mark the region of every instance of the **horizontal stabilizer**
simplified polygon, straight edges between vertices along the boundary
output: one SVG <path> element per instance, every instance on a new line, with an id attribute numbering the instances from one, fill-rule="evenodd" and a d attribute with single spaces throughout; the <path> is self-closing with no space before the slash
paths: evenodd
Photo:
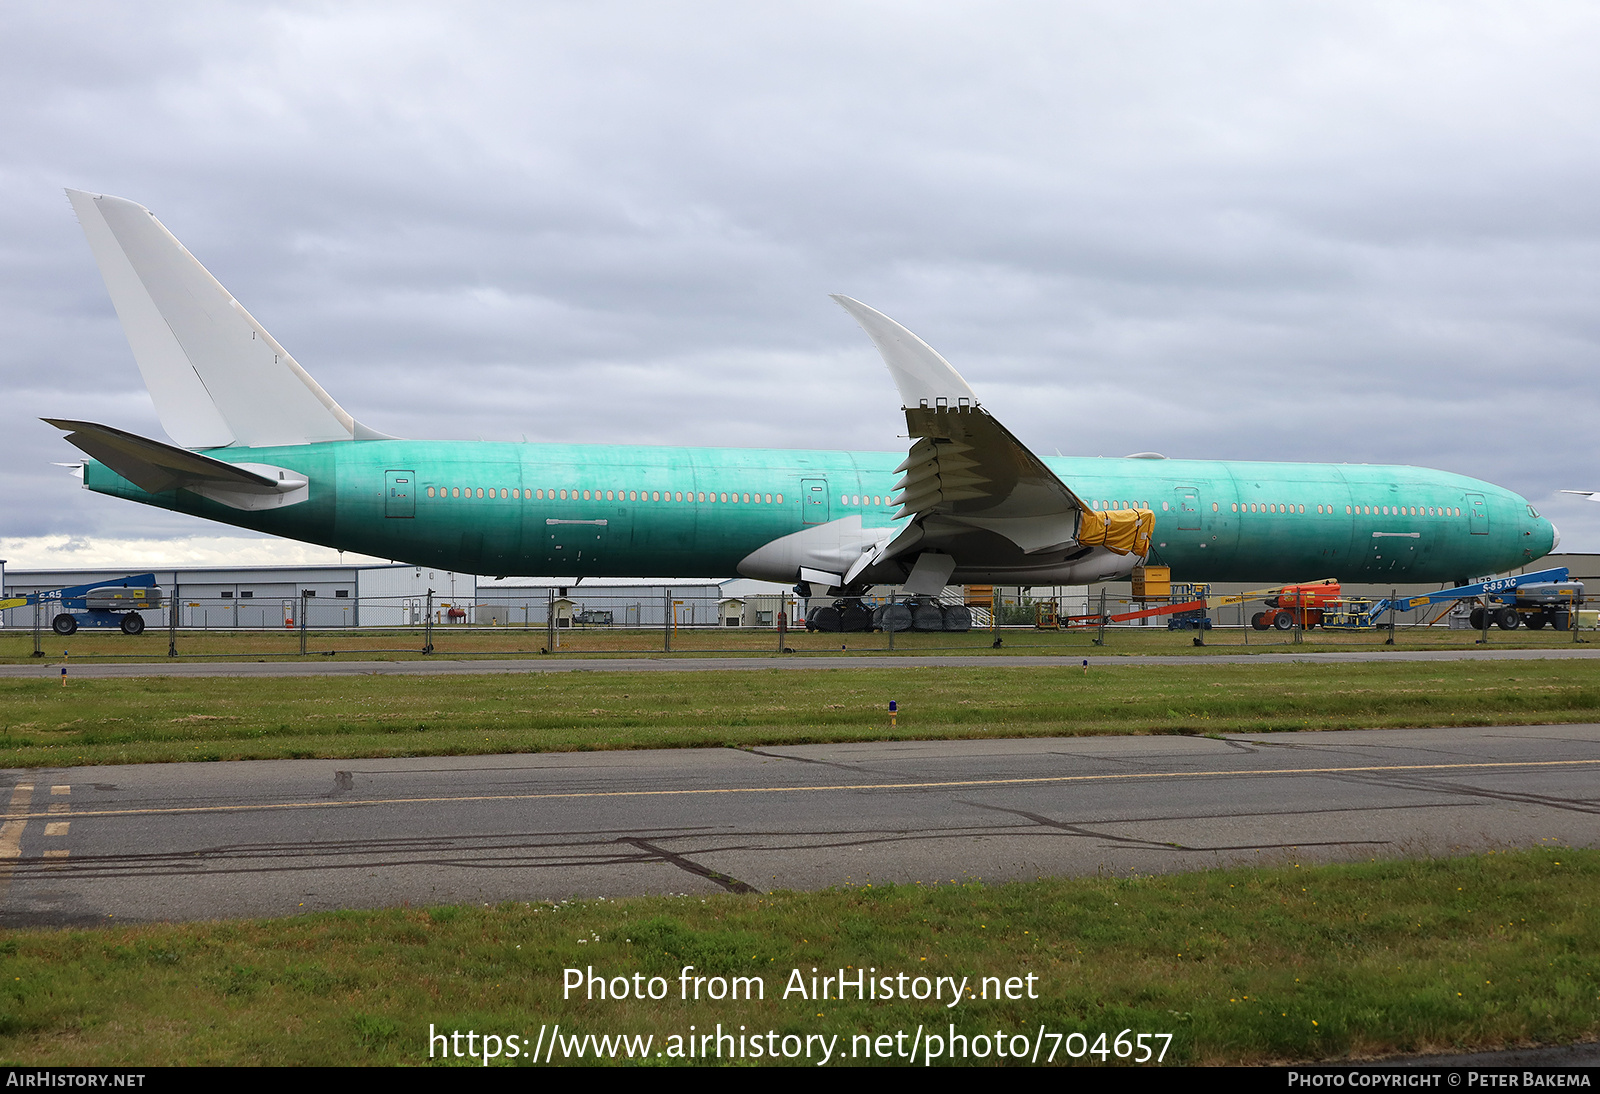
<path id="1" fill-rule="evenodd" d="M 256 510 L 294 504 L 307 496 L 308 480 L 297 472 L 266 465 L 235 465 L 105 425 L 64 419 L 42 419 L 48 423 L 68 432 L 67 440 L 127 480 L 151 494 L 186 488 L 236 509 Z"/>

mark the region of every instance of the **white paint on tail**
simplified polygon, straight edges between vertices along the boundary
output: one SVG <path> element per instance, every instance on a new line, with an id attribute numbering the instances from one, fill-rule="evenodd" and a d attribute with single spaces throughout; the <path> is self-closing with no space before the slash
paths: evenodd
<path id="1" fill-rule="evenodd" d="M 188 449 L 233 446 L 263 447 L 383 437 L 364 427 L 335 402 L 145 207 L 121 198 L 67 190 L 164 428 L 171 438 Z"/>

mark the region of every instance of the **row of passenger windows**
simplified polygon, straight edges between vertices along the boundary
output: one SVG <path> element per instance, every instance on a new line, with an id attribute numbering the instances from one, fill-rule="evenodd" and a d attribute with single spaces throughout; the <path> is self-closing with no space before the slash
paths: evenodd
<path id="1" fill-rule="evenodd" d="M 1361 515 L 1462 516 L 1462 510 L 1458 507 L 1399 506 L 1361 506 L 1345 505 L 1345 515 Z M 1305 504 L 1275 503 L 1230 503 L 1230 511 L 1237 513 L 1306 513 Z M 1099 510 L 1150 509 L 1150 502 L 1117 500 L 1096 500 L 1091 502 L 1092 508 Z M 1336 510 L 1335 505 L 1314 505 L 1314 512 L 1321 514 L 1333 514 Z M 1162 502 L 1162 511 L 1170 511 L 1172 503 Z M 1212 512 L 1220 512 L 1220 503 L 1212 502 Z"/>
<path id="2" fill-rule="evenodd" d="M 1462 516 L 1462 510 L 1457 507 L 1345 505 L 1344 509 L 1345 515 L 1422 516 Z M 1305 504 L 1255 503 L 1233 503 L 1231 509 L 1235 512 L 1306 513 Z M 1332 514 L 1337 511 L 1334 505 L 1319 504 L 1314 507 L 1316 514 Z M 1213 502 L 1213 512 L 1220 508 Z"/>
<path id="3" fill-rule="evenodd" d="M 520 500 L 557 500 L 653 501 L 743 504 L 782 504 L 785 495 L 768 493 L 592 490 L 449 487 L 426 488 L 428 498 L 492 498 Z M 1345 505 L 1345 515 L 1462 516 L 1460 507 L 1396 506 L 1359 506 Z M 1305 504 L 1271 503 L 1231 503 L 1230 510 L 1236 513 L 1306 513 Z M 1095 500 L 1090 503 L 1096 510 L 1150 509 L 1149 501 Z M 840 495 L 840 505 L 851 506 L 893 504 L 887 495 Z M 1315 513 L 1334 514 L 1334 505 L 1315 505 Z M 1171 503 L 1162 501 L 1162 511 L 1170 511 Z M 1219 503 L 1212 502 L 1213 513 L 1220 511 Z"/>
<path id="4" fill-rule="evenodd" d="M 592 490 L 562 489 L 479 488 L 467 487 L 437 488 L 429 486 L 426 490 L 428 498 L 492 498 L 520 500 L 573 500 L 700 502 L 758 504 L 783 504 L 784 494 L 652 491 Z"/>

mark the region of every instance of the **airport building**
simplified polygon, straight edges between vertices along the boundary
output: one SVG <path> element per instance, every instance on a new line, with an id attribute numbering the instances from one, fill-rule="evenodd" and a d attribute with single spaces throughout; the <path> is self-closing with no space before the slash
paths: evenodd
<path id="1" fill-rule="evenodd" d="M 631 582 L 614 579 L 561 584 L 561 579 L 497 579 L 402 564 L 182 568 L 147 571 L 177 606 L 177 627 L 207 629 L 274 629 L 299 626 L 301 613 L 311 628 L 411 626 L 424 624 L 431 610 L 433 624 L 544 628 L 552 615 L 560 628 L 774 627 L 783 612 L 791 625 L 802 625 L 808 607 L 832 602 L 833 597 L 804 600 L 782 585 L 749 579 Z M 948 587 L 942 600 L 970 605 L 975 626 L 990 626 L 989 609 L 995 607 L 1001 624 L 1034 623 L 1038 603 L 1049 602 L 1061 618 L 1097 612 L 1103 590 L 1111 614 L 1139 605 L 1129 581 L 1092 586 Z M 0 596 L 115 581 L 137 571 L 106 568 L 0 570 Z M 1550 555 L 1525 568 L 1529 571 L 1565 567 L 1600 598 L 1600 554 Z M 1377 599 L 1391 595 L 1414 596 L 1441 588 L 1440 584 L 1344 583 L 1343 596 Z M 1259 596 L 1238 604 L 1214 607 L 1210 614 L 1216 626 L 1242 626 L 1264 606 Z M 0 611 L 0 627 L 30 629 L 35 625 L 32 607 Z M 1398 615 L 1399 625 L 1447 620 L 1436 606 Z M 1265 586 L 1218 582 L 1209 588 L 1212 598 L 1248 593 Z M 167 628 L 171 606 L 143 613 L 147 628 Z M 1159 615 L 1129 625 L 1164 627 L 1167 619 Z M 875 590 L 882 597 L 896 590 Z"/>
<path id="2" fill-rule="evenodd" d="M 476 596 L 478 577 L 408 564 L 291 566 L 205 567 L 152 570 L 112 569 L 34 569 L 5 571 L 3 596 L 113 581 L 140 573 L 153 573 L 156 582 L 176 605 L 178 627 L 210 629 L 273 629 L 296 625 L 302 599 L 306 606 L 306 622 L 309 627 L 388 626 L 422 623 L 433 590 L 433 609 L 443 622 L 452 610 L 469 608 Z M 5 628 L 31 628 L 34 623 L 31 606 L 0 611 Z M 168 627 L 170 605 L 143 613 L 147 629 Z"/>

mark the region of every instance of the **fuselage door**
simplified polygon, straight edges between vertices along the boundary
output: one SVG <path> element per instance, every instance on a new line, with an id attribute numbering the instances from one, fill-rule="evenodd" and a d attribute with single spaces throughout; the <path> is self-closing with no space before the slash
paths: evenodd
<path id="1" fill-rule="evenodd" d="M 825 478 L 801 479 L 801 499 L 803 523 L 809 525 L 828 523 L 830 508 L 827 482 Z"/>
<path id="2" fill-rule="evenodd" d="M 1488 513 L 1484 495 L 1475 493 L 1467 493 L 1465 497 L 1469 508 L 1469 532 L 1474 535 L 1488 535 L 1490 530 Z"/>
<path id="3" fill-rule="evenodd" d="M 1198 531 L 1200 527 L 1200 493 L 1198 487 L 1181 486 L 1174 489 L 1176 502 L 1177 518 L 1176 528 L 1180 531 Z"/>
<path id="4" fill-rule="evenodd" d="M 410 470 L 387 470 L 385 474 L 385 518 L 415 518 L 415 472 Z"/>

